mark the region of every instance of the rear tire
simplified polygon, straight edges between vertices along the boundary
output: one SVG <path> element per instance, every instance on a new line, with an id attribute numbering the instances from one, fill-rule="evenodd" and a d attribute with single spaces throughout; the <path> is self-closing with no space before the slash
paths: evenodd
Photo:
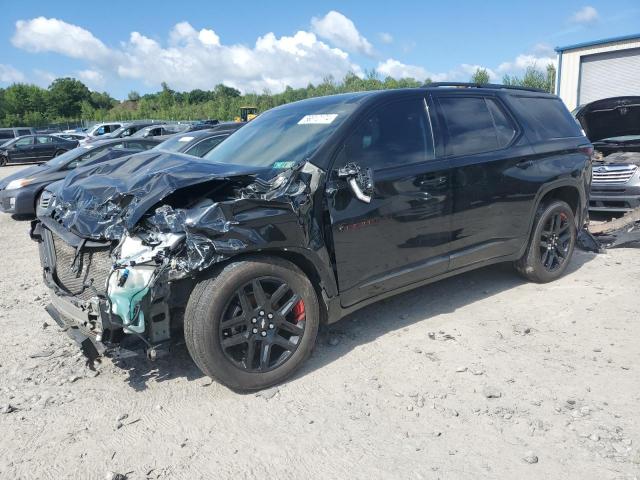
<path id="1" fill-rule="evenodd" d="M 234 390 L 241 391 L 259 390 L 281 382 L 293 374 L 310 355 L 316 340 L 320 319 L 318 298 L 310 281 L 296 265 L 277 257 L 254 257 L 228 264 L 213 277 L 199 282 L 192 292 L 185 311 L 184 328 L 186 345 L 196 365 L 208 376 Z"/>
<path id="2" fill-rule="evenodd" d="M 0 167 L 4 167 L 7 166 L 8 162 L 8 161 L 7 157 L 3 156 L 0 156 Z"/>
<path id="3" fill-rule="evenodd" d="M 573 211 L 565 201 L 553 201 L 539 207 L 531 236 L 525 253 L 515 264 L 516 270 L 527 280 L 538 283 L 546 283 L 555 280 L 563 275 L 569 264 L 575 247 L 577 232 Z"/>

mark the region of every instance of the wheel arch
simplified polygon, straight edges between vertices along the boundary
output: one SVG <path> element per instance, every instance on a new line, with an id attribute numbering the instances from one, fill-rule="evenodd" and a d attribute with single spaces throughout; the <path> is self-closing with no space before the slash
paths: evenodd
<path id="1" fill-rule="evenodd" d="M 318 297 L 318 302 L 321 307 L 321 322 L 326 324 L 329 305 L 329 300 L 337 295 L 337 285 L 332 271 L 327 271 L 327 268 L 320 265 L 321 260 L 314 261 L 314 256 L 303 250 L 293 249 L 275 249 L 271 250 L 264 250 L 242 253 L 233 256 L 212 266 L 204 275 L 204 277 L 213 276 L 228 264 L 264 257 L 276 257 L 290 262 L 297 266 L 309 279 Z"/>
<path id="2" fill-rule="evenodd" d="M 579 229 L 584 220 L 584 214 L 583 212 L 586 208 L 587 201 L 586 194 L 578 183 L 567 180 L 560 180 L 548 184 L 539 190 L 537 195 L 533 204 L 533 208 L 529 216 L 528 235 L 517 256 L 519 257 L 523 255 L 531 238 L 535 224 L 537 213 L 541 205 L 548 201 L 557 200 L 561 200 L 567 202 L 574 213 L 577 228 Z"/>

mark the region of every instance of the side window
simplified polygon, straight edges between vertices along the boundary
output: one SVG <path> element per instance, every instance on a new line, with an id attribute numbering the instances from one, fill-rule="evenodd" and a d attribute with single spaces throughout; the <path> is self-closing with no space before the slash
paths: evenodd
<path id="1" fill-rule="evenodd" d="M 490 111 L 496 132 L 498 145 L 499 148 L 503 148 L 509 145 L 509 144 L 513 139 L 517 132 L 517 130 L 515 126 L 502 109 L 494 99 L 486 98 L 485 100 Z"/>
<path id="2" fill-rule="evenodd" d="M 450 97 L 441 97 L 439 101 L 445 121 L 448 133 L 447 154 L 453 156 L 468 155 L 492 151 L 505 147 L 512 139 L 516 132 L 515 127 L 494 100 L 477 97 L 452 96 Z"/>
<path id="3" fill-rule="evenodd" d="M 40 136 L 36 137 L 36 143 L 39 144 L 46 144 L 54 142 L 52 141 L 54 140 L 50 137 L 44 136 Z"/>
<path id="4" fill-rule="evenodd" d="M 426 106 L 423 99 L 414 98 L 395 102 L 380 107 L 362 123 L 355 130 L 346 141 L 339 162 L 343 164 L 355 162 L 364 168 L 381 168 L 404 165 L 426 161 L 433 158 L 433 143 L 431 130 L 426 111 Z"/>
<path id="5" fill-rule="evenodd" d="M 221 136 L 216 136 L 205 139 L 186 151 L 185 153 L 198 157 L 202 157 L 211 150 L 224 140 L 225 137 Z"/>
<path id="6" fill-rule="evenodd" d="M 517 101 L 521 107 L 524 114 L 531 124 L 532 128 L 532 133 L 537 140 L 546 140 L 558 138 L 565 138 L 578 137 L 582 135 L 580 128 L 577 123 L 560 100 L 556 98 L 534 97 L 517 97 Z"/>
<path id="7" fill-rule="evenodd" d="M 17 133 L 18 136 L 30 135 L 33 133 L 30 130 L 20 129 Z"/>
<path id="8" fill-rule="evenodd" d="M 15 138 L 14 137 L 14 132 L 11 130 L 0 130 L 0 140 L 11 139 Z"/>
<path id="9" fill-rule="evenodd" d="M 18 139 L 15 144 L 17 146 L 28 146 L 33 144 L 33 137 L 24 137 L 19 139 Z"/>

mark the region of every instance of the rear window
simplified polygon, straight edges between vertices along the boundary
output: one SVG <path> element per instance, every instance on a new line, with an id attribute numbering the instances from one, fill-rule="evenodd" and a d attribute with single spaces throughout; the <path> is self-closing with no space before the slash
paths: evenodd
<path id="1" fill-rule="evenodd" d="M 526 117 L 532 128 L 530 133 L 536 141 L 564 138 L 578 137 L 582 135 L 579 127 L 560 99 L 553 98 L 533 97 L 514 97 L 513 101 L 518 103 L 521 108 L 521 113 Z"/>
<path id="2" fill-rule="evenodd" d="M 515 126 L 499 105 L 492 99 L 477 97 L 470 97 L 456 96 L 454 97 L 440 97 L 439 102 L 444 115 L 448 133 L 447 154 L 455 156 L 475 154 L 497 150 L 505 147 L 511 142 L 517 131 Z"/>

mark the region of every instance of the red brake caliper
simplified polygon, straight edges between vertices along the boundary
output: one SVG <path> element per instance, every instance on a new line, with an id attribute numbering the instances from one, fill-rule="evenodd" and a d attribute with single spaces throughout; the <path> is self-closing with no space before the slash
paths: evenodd
<path id="1" fill-rule="evenodd" d="M 294 317 L 293 321 L 297 324 L 305 319 L 305 307 L 304 302 L 301 300 L 293 307 L 292 312 Z"/>

